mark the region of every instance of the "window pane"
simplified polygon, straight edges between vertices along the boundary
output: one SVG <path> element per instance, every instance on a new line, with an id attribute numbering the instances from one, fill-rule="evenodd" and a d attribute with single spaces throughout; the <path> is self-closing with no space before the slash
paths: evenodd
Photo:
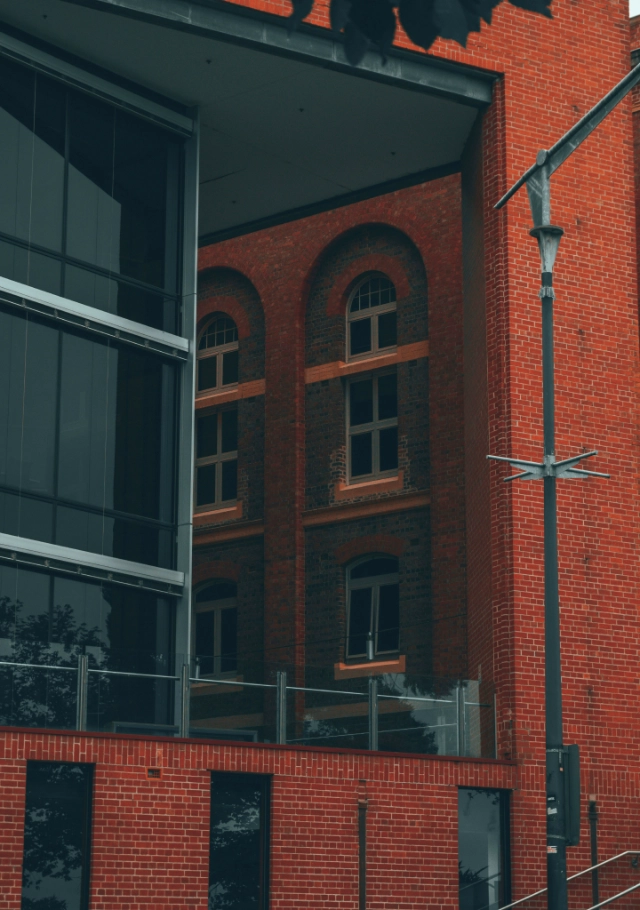
<path id="1" fill-rule="evenodd" d="M 398 434 L 397 427 L 388 428 L 380 430 L 379 438 L 380 444 L 380 471 L 395 470 L 398 466 Z"/>
<path id="2" fill-rule="evenodd" d="M 366 578 L 388 574 L 394 574 L 398 572 L 398 559 L 387 557 L 376 557 L 359 564 L 350 570 L 350 578 L 355 579 Z"/>
<path id="3" fill-rule="evenodd" d="M 47 542 L 53 542 L 53 520 L 54 508 L 52 504 L 30 496 L 20 495 L 16 493 L 2 492 L 0 496 L 0 532 L 34 539 Z"/>
<path id="4" fill-rule="evenodd" d="M 350 323 L 350 355 L 355 356 L 367 352 L 371 350 L 371 318 L 357 320 Z"/>
<path id="5" fill-rule="evenodd" d="M 499 791 L 461 788 L 459 792 L 458 821 L 460 910 L 496 910 L 511 899 L 505 892 L 505 875 L 503 856 L 505 851 L 503 823 L 504 814 L 502 802 L 507 796 Z"/>
<path id="6" fill-rule="evenodd" d="M 238 413 L 236 409 L 222 412 L 222 433 L 221 452 L 225 453 L 237 450 L 238 446 L 237 421 Z"/>
<path id="7" fill-rule="evenodd" d="M 367 379 L 350 383 L 350 425 L 353 426 L 369 423 L 373 420 L 373 380 Z"/>
<path id="8" fill-rule="evenodd" d="M 216 467 L 215 463 L 207 466 L 197 468 L 196 475 L 196 483 L 197 487 L 196 498 L 196 505 L 199 506 L 215 503 L 215 489 Z"/>
<path id="9" fill-rule="evenodd" d="M 29 235 L 31 187 L 31 170 L 33 155 L 34 138 L 32 128 L 34 117 L 34 98 L 35 78 L 34 71 L 12 62 L 3 56 L 0 60 L 0 159 L 2 163 L 0 170 L 0 231 L 26 240 Z"/>
<path id="10" fill-rule="evenodd" d="M 382 585 L 379 590 L 379 599 L 377 641 L 377 651 L 381 652 L 397 650 L 399 645 L 399 587 L 396 583 L 391 585 Z"/>
<path id="11" fill-rule="evenodd" d="M 395 312 L 381 314 L 378 318 L 378 346 L 380 349 L 396 345 L 397 341 L 397 314 Z"/>
<path id="12" fill-rule="evenodd" d="M 215 612 L 212 610 L 205 612 L 196 613 L 195 620 L 195 653 L 200 665 L 200 672 L 204 674 L 210 674 L 214 672 L 214 663 L 213 659 L 214 651 L 214 646 Z"/>
<path id="13" fill-rule="evenodd" d="M 368 635 L 372 630 L 371 618 L 372 588 L 361 588 L 350 592 L 349 632 L 347 652 L 348 656 L 364 655 L 367 651 L 367 641 Z"/>
<path id="14" fill-rule="evenodd" d="M 58 251 L 62 248 L 65 132 L 66 90 L 60 83 L 37 74 L 35 98 L 35 139 L 33 147 L 32 183 L 29 240 L 34 243 Z"/>
<path id="15" fill-rule="evenodd" d="M 29 761 L 27 769 L 22 896 L 22 908 L 52 907 L 68 910 L 80 910 L 87 905 L 88 868 L 90 849 L 90 821 L 92 770 L 91 765 Z"/>
<path id="16" fill-rule="evenodd" d="M 266 843 L 267 820 L 265 816 L 268 791 L 268 780 L 258 775 L 223 773 L 212 773 L 211 804 L 209 895 L 209 909 L 227 908 L 231 910 L 260 910 L 265 904 L 264 888 L 268 879 L 266 868 L 268 849 Z"/>
<path id="17" fill-rule="evenodd" d="M 61 281 L 62 270 L 60 262 L 53 258 L 4 241 L 0 241 L 0 275 L 15 281 L 55 294 L 60 295 L 62 290 Z"/>
<path id="18" fill-rule="evenodd" d="M 235 500 L 237 497 L 237 460 L 227 461 L 222 462 L 222 501 Z"/>
<path id="19" fill-rule="evenodd" d="M 213 389 L 217 386 L 217 357 L 216 355 L 198 360 L 198 391 Z"/>
<path id="20" fill-rule="evenodd" d="M 231 672 L 237 669 L 237 608 L 229 608 L 221 611 L 221 672 Z"/>
<path id="21" fill-rule="evenodd" d="M 211 456 L 217 454 L 217 438 L 218 414 L 211 414 L 197 419 L 197 434 L 196 457 L 199 458 Z"/>
<path id="22" fill-rule="evenodd" d="M 223 354 L 223 375 L 222 379 L 223 385 L 238 383 L 238 375 L 239 353 L 236 349 L 235 351 L 230 351 Z"/>
<path id="23" fill-rule="evenodd" d="M 372 473 L 372 433 L 366 433 L 351 437 L 351 477 L 367 475 Z"/>
<path id="24" fill-rule="evenodd" d="M 65 269 L 65 283 L 64 296 L 71 299 L 146 325 L 170 332 L 176 332 L 176 301 L 169 298 L 164 298 L 160 295 L 109 277 L 78 267 L 67 265 Z"/>
<path id="25" fill-rule="evenodd" d="M 221 581 L 216 581 L 197 592 L 196 599 L 196 603 L 203 603 L 236 597 L 237 587 L 235 582 Z"/>
<path id="26" fill-rule="evenodd" d="M 397 405 L 397 375 L 393 373 L 378 377 L 378 418 L 382 420 L 396 417 L 398 412 Z"/>

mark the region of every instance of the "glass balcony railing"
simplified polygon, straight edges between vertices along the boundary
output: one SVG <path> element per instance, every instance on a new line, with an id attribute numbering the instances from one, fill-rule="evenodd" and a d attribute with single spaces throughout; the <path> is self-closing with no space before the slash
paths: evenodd
<path id="1" fill-rule="evenodd" d="M 133 651 L 107 652 L 87 648 L 84 653 L 62 648 L 41 650 L 36 661 L 8 653 L 0 654 L 0 726 L 87 730 L 203 738 L 230 741 L 259 742 L 421 754 L 495 758 L 494 698 L 490 684 L 475 681 L 420 677 L 407 673 L 367 674 L 336 679 L 335 668 L 287 667 L 241 662 L 242 671 L 200 672 L 213 669 L 211 658 L 184 662 L 167 655 Z"/>

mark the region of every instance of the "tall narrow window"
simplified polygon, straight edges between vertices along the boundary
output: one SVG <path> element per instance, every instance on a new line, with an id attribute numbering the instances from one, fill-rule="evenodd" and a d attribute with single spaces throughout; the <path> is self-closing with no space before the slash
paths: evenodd
<path id="1" fill-rule="evenodd" d="M 460 788 L 458 803 L 459 906 L 461 910 L 496 910 L 510 901 L 508 844 L 509 840 L 508 811 L 508 791 L 468 788 Z"/>
<path id="2" fill-rule="evenodd" d="M 398 560 L 391 557 L 367 557 L 349 568 L 347 578 L 348 611 L 347 624 L 347 657 L 374 659 L 374 657 L 396 652 L 399 646 L 399 603 Z"/>
<path id="3" fill-rule="evenodd" d="M 93 766 L 86 764 L 28 761 L 27 769 L 25 828 L 23 864 L 22 910 L 38 910 L 42 907 L 58 910 L 85 910 L 88 906 L 89 884 L 90 830 L 92 780 Z"/>
<path id="4" fill-rule="evenodd" d="M 268 906 L 269 799 L 269 778 L 261 775 L 218 772 L 212 774 L 211 797 L 209 897 L 208 910 L 265 910 Z"/>
<path id="5" fill-rule="evenodd" d="M 398 470 L 398 429 L 397 374 L 393 372 L 353 380 L 349 383 L 347 405 L 349 474 L 352 481 L 391 475 Z"/>
<path id="6" fill-rule="evenodd" d="M 197 419 L 196 446 L 196 508 L 210 508 L 235 501 L 237 497 L 238 419 L 238 410 L 234 408 L 207 414 Z"/>
<path id="7" fill-rule="evenodd" d="M 347 316 L 347 346 L 349 359 L 368 356 L 393 348 L 397 343 L 396 304 L 396 294 L 394 285 L 384 275 L 378 274 L 367 278 L 357 286 L 349 301 Z"/>
<path id="8" fill-rule="evenodd" d="M 216 676 L 235 673 L 237 667 L 237 587 L 235 582 L 220 580 L 208 585 L 195 594 L 195 653 L 198 660 L 201 675 L 212 675 Z"/>
<path id="9" fill-rule="evenodd" d="M 236 325 L 229 317 L 218 315 L 206 325 L 199 338 L 197 356 L 197 392 L 212 390 L 238 382 L 238 334 Z"/>

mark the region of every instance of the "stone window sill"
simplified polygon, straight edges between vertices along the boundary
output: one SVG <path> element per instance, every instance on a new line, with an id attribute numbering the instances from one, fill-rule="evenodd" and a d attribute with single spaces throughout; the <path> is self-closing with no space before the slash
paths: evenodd
<path id="1" fill-rule="evenodd" d="M 364 496 L 390 492 L 397 492 L 403 490 L 403 472 L 401 469 L 396 476 L 388 477 L 357 483 L 348 484 L 341 481 L 336 484 L 334 488 L 334 501 L 341 501 L 358 498 Z"/>
<path id="2" fill-rule="evenodd" d="M 232 506 L 225 507 L 208 511 L 195 513 L 193 517 L 193 522 L 194 528 L 197 528 L 228 521 L 240 519 L 243 513 L 242 502 L 239 501 Z"/>
<path id="3" fill-rule="evenodd" d="M 371 661 L 359 664 L 349 664 L 342 662 L 334 663 L 334 677 L 336 680 L 363 677 L 388 673 L 404 673 L 406 668 L 406 656 L 401 654 L 398 658 L 387 660 Z"/>

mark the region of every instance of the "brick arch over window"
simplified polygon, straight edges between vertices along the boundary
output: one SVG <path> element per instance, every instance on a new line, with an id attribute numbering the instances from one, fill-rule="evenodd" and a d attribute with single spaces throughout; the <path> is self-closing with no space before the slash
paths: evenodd
<path id="1" fill-rule="evenodd" d="M 357 558 L 368 555 L 379 554 L 401 557 L 406 547 L 406 540 L 390 535 L 379 534 L 363 536 L 347 542 L 335 549 L 335 561 L 340 565 L 345 565 Z"/>
<path id="2" fill-rule="evenodd" d="M 228 560 L 214 560 L 199 564 L 193 568 L 192 579 L 192 585 L 194 589 L 202 586 L 207 582 L 223 579 L 238 582 L 241 572 L 240 566 Z"/>
<path id="3" fill-rule="evenodd" d="M 207 321 L 214 313 L 222 313 L 233 319 L 238 329 L 239 347 L 240 381 L 245 382 L 264 378 L 264 358 L 265 338 L 264 315 L 261 299 L 252 282 L 242 273 L 230 268 L 214 268 L 200 273 L 198 279 L 198 333 Z"/>
<path id="4" fill-rule="evenodd" d="M 373 254 L 358 259 L 349 265 L 337 276 L 332 290 L 327 300 L 326 311 L 329 316 L 345 316 L 348 299 L 354 287 L 364 275 L 370 272 L 382 273 L 392 281 L 396 289 L 397 299 L 401 301 L 410 295 L 411 289 L 407 273 L 402 263 L 393 257 L 382 254 Z"/>

